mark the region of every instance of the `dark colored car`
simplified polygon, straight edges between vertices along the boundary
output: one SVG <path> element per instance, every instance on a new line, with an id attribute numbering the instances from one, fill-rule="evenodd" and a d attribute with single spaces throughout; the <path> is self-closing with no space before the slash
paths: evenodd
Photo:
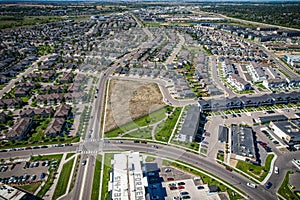
<path id="1" fill-rule="evenodd" d="M 265 186 L 267 189 L 270 189 L 272 185 L 272 183 L 271 182 L 267 182 Z"/>
<path id="2" fill-rule="evenodd" d="M 226 167 L 226 170 L 230 171 L 231 172 L 232 172 L 232 168 L 228 167 Z"/>

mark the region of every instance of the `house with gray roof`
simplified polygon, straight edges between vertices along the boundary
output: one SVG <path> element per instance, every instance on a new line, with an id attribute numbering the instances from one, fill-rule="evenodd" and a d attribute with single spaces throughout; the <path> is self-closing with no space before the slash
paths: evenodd
<path id="1" fill-rule="evenodd" d="M 196 105 L 191 105 L 187 112 L 184 122 L 181 128 L 178 139 L 180 141 L 189 142 L 193 142 L 198 131 L 199 126 L 200 114 L 200 108 Z"/>

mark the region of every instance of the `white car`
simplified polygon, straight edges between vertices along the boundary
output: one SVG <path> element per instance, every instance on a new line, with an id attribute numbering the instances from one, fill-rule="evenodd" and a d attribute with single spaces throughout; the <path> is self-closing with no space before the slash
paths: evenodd
<path id="1" fill-rule="evenodd" d="M 249 187 L 254 188 L 256 188 L 256 185 L 253 183 L 248 182 L 246 185 Z"/>
<path id="2" fill-rule="evenodd" d="M 275 174 L 279 174 L 279 169 L 276 165 L 274 168 L 274 172 Z"/>

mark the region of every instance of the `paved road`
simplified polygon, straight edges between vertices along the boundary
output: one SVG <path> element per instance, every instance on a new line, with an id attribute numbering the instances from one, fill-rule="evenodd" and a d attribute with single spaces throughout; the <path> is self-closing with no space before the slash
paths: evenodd
<path id="1" fill-rule="evenodd" d="M 212 74 L 212 78 L 214 81 L 218 86 L 220 88 L 225 92 L 225 96 L 230 97 L 234 96 L 235 95 L 229 88 L 225 87 L 223 82 L 220 79 L 218 72 L 218 67 L 217 56 L 210 56 L 209 58 L 211 69 Z"/>
<path id="2" fill-rule="evenodd" d="M 92 146 L 94 145 L 93 149 L 99 150 L 99 145 L 103 151 L 122 150 L 128 150 L 151 153 L 160 156 L 182 161 L 201 168 L 230 183 L 241 189 L 247 193 L 251 199 L 276 199 L 275 190 L 278 187 L 273 187 L 269 190 L 266 190 L 263 186 L 259 186 L 256 190 L 245 186 L 248 181 L 246 178 L 235 172 L 229 172 L 222 166 L 216 163 L 214 159 L 210 158 L 203 157 L 171 146 L 160 145 L 158 144 L 159 149 L 152 148 L 150 143 L 146 144 L 142 144 L 134 143 L 131 141 L 124 141 L 123 145 L 111 142 L 110 144 L 103 144 L 103 140 L 98 142 L 90 142 L 88 146 Z M 76 182 L 73 192 L 68 195 L 64 198 L 71 199 L 79 199 L 80 193 L 80 189 L 84 184 L 84 192 L 82 195 L 85 197 L 89 197 L 90 195 L 92 179 L 88 179 L 92 177 L 93 171 L 88 168 L 86 177 L 83 185 L 84 168 L 89 167 L 95 168 L 89 163 L 94 163 L 94 157 L 91 155 L 83 155 L 81 159 L 88 159 L 89 161 L 87 166 L 79 168 L 78 176 Z M 1 158 L 7 158 L 16 156 L 21 157 L 33 155 L 52 153 L 59 153 L 69 151 L 75 151 L 78 147 L 78 145 L 73 145 L 75 146 L 60 148 L 58 147 L 46 149 L 37 149 L 31 152 L 30 151 L 26 151 L 4 152 L 0 153 Z M 295 157 L 300 158 L 299 154 L 292 156 L 285 156 L 285 163 L 290 163 L 291 159 Z M 275 179 L 277 178 L 272 175 L 271 180 Z M 277 185 L 276 179 L 274 185 Z"/>

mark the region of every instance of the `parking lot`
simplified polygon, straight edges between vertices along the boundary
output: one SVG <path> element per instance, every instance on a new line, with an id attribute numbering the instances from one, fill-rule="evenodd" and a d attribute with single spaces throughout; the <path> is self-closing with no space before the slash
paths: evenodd
<path id="1" fill-rule="evenodd" d="M 48 162 L 44 161 L 36 161 L 34 162 L 18 162 L 11 164 L 4 164 L 0 166 L 0 180 L 2 183 L 9 184 L 22 184 L 28 182 L 35 182 L 44 179 L 48 171 L 48 168 L 53 166 L 53 168 L 57 166 L 53 164 L 49 161 Z"/>

